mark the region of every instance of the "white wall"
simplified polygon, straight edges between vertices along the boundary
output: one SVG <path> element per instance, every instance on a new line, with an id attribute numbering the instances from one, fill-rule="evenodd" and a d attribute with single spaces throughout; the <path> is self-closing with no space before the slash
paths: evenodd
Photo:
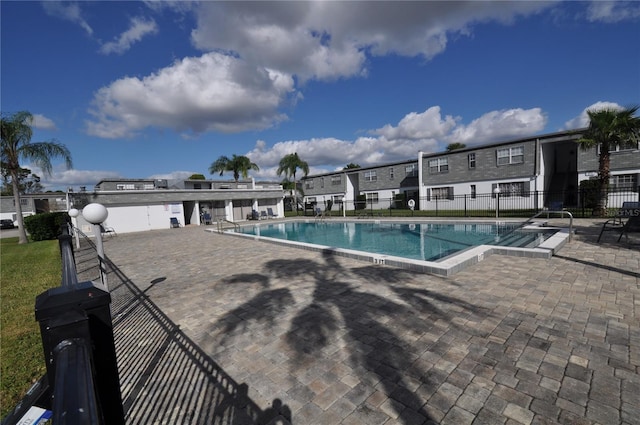
<path id="1" fill-rule="evenodd" d="M 182 203 L 142 206 L 107 207 L 108 216 L 105 222 L 105 226 L 111 227 L 118 233 L 125 233 L 170 228 L 170 217 L 176 217 L 183 226 L 184 224 L 184 213 Z M 91 225 L 80 215 L 76 225 L 80 230 L 86 234 L 92 234 Z"/>

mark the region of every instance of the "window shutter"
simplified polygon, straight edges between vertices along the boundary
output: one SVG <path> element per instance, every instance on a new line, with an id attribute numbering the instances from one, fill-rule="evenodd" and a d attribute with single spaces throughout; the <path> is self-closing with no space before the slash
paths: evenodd
<path id="1" fill-rule="evenodd" d="M 454 187 L 448 187 L 448 198 L 449 200 L 453 200 L 454 198 Z"/>
<path id="2" fill-rule="evenodd" d="M 426 200 L 429 201 L 431 200 L 431 189 L 427 189 L 426 192 Z"/>
<path id="3" fill-rule="evenodd" d="M 529 197 L 530 187 L 530 181 L 526 181 L 523 185 L 522 197 Z"/>

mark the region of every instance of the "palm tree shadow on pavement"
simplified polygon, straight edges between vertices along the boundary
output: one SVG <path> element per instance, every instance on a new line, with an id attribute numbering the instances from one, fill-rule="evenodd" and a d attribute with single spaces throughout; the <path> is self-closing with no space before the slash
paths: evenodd
<path id="1" fill-rule="evenodd" d="M 270 407 L 263 410 L 249 397 L 247 384 L 237 382 L 197 345 L 165 314 L 122 271 L 107 258 L 112 302 L 111 306 L 123 404 L 127 424 L 182 423 L 209 425 L 214 424 L 288 424 L 291 416 L 289 408 L 278 399 L 274 399 Z"/>
<path id="2" fill-rule="evenodd" d="M 385 393 L 396 413 L 398 421 L 408 425 L 428 421 L 430 416 L 423 406 L 447 376 L 438 369 L 426 366 L 420 355 L 432 348 L 445 352 L 451 347 L 437 347 L 436 339 L 424 338 L 425 334 L 443 334 L 442 322 L 446 322 L 448 327 L 456 327 L 448 313 L 437 305 L 444 303 L 455 306 L 456 313 L 471 318 L 491 313 L 456 298 L 422 288 L 412 288 L 402 284 L 411 272 L 398 269 L 371 266 L 349 269 L 343 267 L 331 253 L 324 253 L 324 263 L 306 259 L 285 259 L 269 261 L 265 266 L 266 274 L 278 280 L 310 281 L 310 296 L 292 317 L 284 339 L 290 350 L 290 367 L 294 376 L 297 371 L 304 374 L 323 363 L 332 366 L 341 355 L 335 353 L 342 347 L 348 353 L 344 360 L 359 378 L 360 404 L 377 389 Z M 218 322 L 227 322 L 240 311 L 255 311 L 255 317 L 245 315 L 243 320 L 263 322 L 265 313 L 254 310 L 265 298 L 272 299 L 273 289 L 266 289 L 241 306 L 224 315 Z M 241 328 L 248 328 L 249 323 L 235 323 L 224 328 L 228 334 L 219 336 L 225 341 Z M 289 298 L 280 296 L 277 308 L 267 307 L 269 317 L 283 308 Z M 375 294 L 358 285 L 363 279 L 374 282 Z M 374 412 L 360 412 L 364 414 L 381 414 Z"/>

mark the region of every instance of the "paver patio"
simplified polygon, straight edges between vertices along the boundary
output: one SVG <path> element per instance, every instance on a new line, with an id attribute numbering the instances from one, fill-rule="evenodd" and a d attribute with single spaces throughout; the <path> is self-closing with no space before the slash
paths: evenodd
<path id="1" fill-rule="evenodd" d="M 202 226 L 121 235 L 105 240 L 105 252 L 116 268 L 109 275 L 120 375 L 127 423 L 196 423 L 389 424 L 640 424 L 640 245 L 636 236 L 628 243 L 616 243 L 612 234 L 597 245 L 598 221 L 579 220 L 575 239 L 550 260 L 492 255 L 473 267 L 446 278 L 204 231 Z"/>

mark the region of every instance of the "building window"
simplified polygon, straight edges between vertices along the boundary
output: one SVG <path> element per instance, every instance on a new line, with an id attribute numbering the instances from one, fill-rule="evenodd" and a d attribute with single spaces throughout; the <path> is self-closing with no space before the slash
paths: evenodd
<path id="1" fill-rule="evenodd" d="M 610 188 L 614 191 L 637 191 L 638 184 L 636 181 L 636 174 L 626 174 L 624 175 L 615 175 L 610 177 Z"/>
<path id="2" fill-rule="evenodd" d="M 312 180 L 306 180 L 305 183 L 305 189 L 313 189 L 314 187 L 314 181 Z"/>
<path id="3" fill-rule="evenodd" d="M 474 153 L 469 153 L 468 156 L 468 165 L 469 169 L 475 169 L 476 167 L 476 154 Z"/>
<path id="4" fill-rule="evenodd" d="M 29 199 L 27 198 L 22 197 L 20 200 L 20 205 L 23 206 L 27 206 L 28 204 Z M 15 208 L 15 198 L 13 201 L 13 205 Z M 14 220 L 15 222 L 15 219 Z"/>
<path id="5" fill-rule="evenodd" d="M 343 202 L 343 195 L 333 195 L 332 198 L 334 204 L 341 203 Z"/>
<path id="6" fill-rule="evenodd" d="M 443 173 L 448 172 L 448 158 L 437 158 L 439 159 L 434 159 L 429 161 L 429 170 L 430 174 L 432 174 Z"/>
<path id="7" fill-rule="evenodd" d="M 529 195 L 525 187 L 525 182 L 508 182 L 504 183 L 500 183 L 496 186 L 501 190 L 499 194 L 500 198 L 508 197 L 521 196 L 527 196 Z M 492 187 L 492 197 L 496 197 L 494 191 L 496 187 L 495 183 Z"/>
<path id="8" fill-rule="evenodd" d="M 414 177 L 418 176 L 418 171 L 417 166 L 416 164 L 413 164 L 405 166 L 405 172 L 407 177 Z"/>
<path id="9" fill-rule="evenodd" d="M 432 188 L 431 191 L 431 196 L 433 200 L 446 199 L 454 200 L 454 191 L 453 187 L 439 187 L 437 188 Z"/>
<path id="10" fill-rule="evenodd" d="M 117 184 L 116 187 L 117 190 L 135 190 L 135 185 L 133 184 Z"/>
<path id="11" fill-rule="evenodd" d="M 378 193 L 376 192 L 372 192 L 374 193 L 367 193 L 365 194 L 367 203 L 371 204 L 374 203 L 378 203 Z"/>
<path id="12" fill-rule="evenodd" d="M 144 184 L 143 188 L 145 189 L 143 190 L 153 190 L 155 189 L 155 185 L 152 183 L 150 184 Z"/>
<path id="13" fill-rule="evenodd" d="M 316 197 L 308 197 L 307 199 L 307 203 L 311 204 L 314 203 L 315 205 L 316 201 Z"/>
<path id="14" fill-rule="evenodd" d="M 320 187 L 323 188 L 324 188 L 324 178 L 321 178 L 320 181 Z"/>
<path id="15" fill-rule="evenodd" d="M 194 183 L 194 190 L 198 190 L 202 189 L 201 183 Z"/>
<path id="16" fill-rule="evenodd" d="M 341 176 L 332 176 L 331 179 L 331 185 L 333 186 L 342 184 L 341 183 Z"/>
<path id="17" fill-rule="evenodd" d="M 364 174 L 365 181 L 376 181 L 377 179 L 377 172 L 374 170 L 370 171 L 366 171 Z"/>
<path id="18" fill-rule="evenodd" d="M 389 178 L 390 180 L 394 180 L 394 169 L 395 168 L 391 167 L 389 169 Z"/>
<path id="19" fill-rule="evenodd" d="M 470 185 L 471 198 L 474 199 L 476 199 L 476 185 L 474 184 L 472 185 Z"/>
<path id="20" fill-rule="evenodd" d="M 513 147 L 501 149 L 497 149 L 497 165 L 503 165 L 523 163 L 524 161 L 524 148 L 521 146 L 517 147 Z"/>
<path id="21" fill-rule="evenodd" d="M 609 151 L 610 153 L 614 152 L 629 151 L 636 150 L 640 149 L 640 142 L 632 142 L 624 146 L 617 145 L 610 148 Z M 600 155 L 601 151 L 601 144 L 598 144 L 597 147 L 596 151 L 597 155 Z"/>

